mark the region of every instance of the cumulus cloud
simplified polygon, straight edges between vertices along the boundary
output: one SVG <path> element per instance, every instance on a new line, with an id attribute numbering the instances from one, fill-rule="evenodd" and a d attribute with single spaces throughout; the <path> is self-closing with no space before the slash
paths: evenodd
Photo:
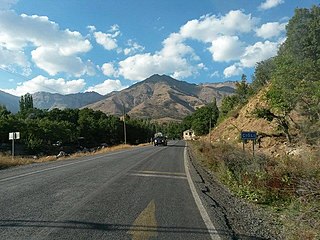
<path id="1" fill-rule="evenodd" d="M 275 56 L 277 53 L 279 46 L 282 42 L 274 42 L 266 41 L 264 42 L 258 42 L 252 45 L 246 47 L 244 52 L 242 56 L 240 57 L 240 61 L 228 67 L 224 70 L 224 75 L 226 78 L 242 74 L 244 68 L 249 68 L 254 67 L 257 63 L 265 60 Z"/>
<path id="2" fill-rule="evenodd" d="M 235 65 L 232 65 L 224 69 L 224 73 L 223 71 L 225 77 L 228 78 L 233 76 L 237 76 L 242 74 L 243 72 L 243 68 L 237 65 L 237 64 L 233 64 Z"/>
<path id="3" fill-rule="evenodd" d="M 281 33 L 285 31 L 285 26 L 286 28 L 287 23 L 271 22 L 269 23 L 263 24 L 260 28 L 256 29 L 256 35 L 265 39 L 271 38 L 274 37 L 278 37 Z"/>
<path id="4" fill-rule="evenodd" d="M 94 36 L 96 40 L 96 42 L 102 46 L 107 50 L 112 50 L 117 48 L 118 46 L 116 37 L 117 38 L 120 34 L 119 27 L 118 25 L 114 25 L 110 27 L 109 33 L 104 33 L 100 31 L 98 32 L 94 32 Z"/>
<path id="5" fill-rule="evenodd" d="M 238 37 L 236 36 L 222 36 L 215 39 L 217 40 L 212 41 L 212 45 L 209 49 L 209 50 L 212 54 L 213 60 L 216 61 L 223 62 L 221 61 L 225 61 L 227 62 L 233 60 L 238 60 L 243 53 L 244 49 L 244 43 L 240 41 Z"/>
<path id="6" fill-rule="evenodd" d="M 105 80 L 103 83 L 92 86 L 87 89 L 86 92 L 89 92 L 94 91 L 102 95 L 105 95 L 113 91 L 119 91 L 125 88 L 127 88 L 127 86 L 123 86 L 120 81 L 121 80 L 113 80 L 107 79 L 109 80 Z"/>
<path id="7" fill-rule="evenodd" d="M 117 40 L 113 38 L 111 34 L 108 34 L 100 32 L 95 32 L 94 35 L 95 38 L 97 43 L 101 45 L 107 50 L 112 50 L 117 48 L 118 47 L 117 42 Z"/>
<path id="8" fill-rule="evenodd" d="M 48 17 L 35 15 L 29 16 L 24 14 L 18 15 L 13 11 L 0 11 L 0 47 L 9 51 L 17 53 L 21 55 L 26 47 L 33 48 L 32 55 L 32 59 L 36 65 L 47 72 L 51 75 L 61 72 L 77 76 L 89 73 L 87 64 L 83 64 L 82 61 L 78 55 L 90 51 L 92 47 L 89 41 L 82 36 L 79 32 L 60 29 L 58 24 L 49 20 Z M 60 57 L 61 61 L 58 60 Z"/>
<path id="9" fill-rule="evenodd" d="M 183 79 L 197 73 L 198 69 L 204 67 L 200 65 L 193 66 L 192 62 L 199 60 L 199 57 L 195 54 L 193 49 L 185 44 L 182 36 L 178 33 L 172 33 L 168 38 L 163 41 L 163 47 L 160 51 L 153 54 L 149 53 L 141 54 L 137 54 L 133 56 L 127 58 L 119 63 L 119 75 L 121 75 L 127 79 L 135 81 L 139 81 L 144 79 L 155 73 L 162 74 L 168 74 L 175 78 Z"/>
<path id="10" fill-rule="evenodd" d="M 198 73 L 202 69 L 208 69 L 201 62 L 200 58 L 195 52 L 193 48 L 186 44 L 187 40 L 191 39 L 212 45 L 208 49 L 211 53 L 214 61 L 225 61 L 240 60 L 245 50 L 245 45 L 236 34 L 249 33 L 256 27 L 257 19 L 239 10 L 229 12 L 223 16 L 207 15 L 203 16 L 199 19 L 189 21 L 181 27 L 179 32 L 170 34 L 162 43 L 163 47 L 161 50 L 154 53 L 141 53 L 128 57 L 120 62 L 117 71 L 119 75 L 129 80 L 138 81 L 142 80 L 155 73 L 162 74 L 168 74 L 177 78 L 182 79 Z M 125 54 L 130 51 L 125 50 Z"/>
<path id="11" fill-rule="evenodd" d="M 94 25 L 91 25 L 87 26 L 87 29 L 91 32 L 95 32 L 96 31 L 96 27 Z"/>
<path id="12" fill-rule="evenodd" d="M 265 10 L 273 8 L 285 2 L 283 1 L 285 0 L 266 0 L 266 1 L 262 3 L 259 7 L 260 10 Z"/>
<path id="13" fill-rule="evenodd" d="M 36 65 L 41 69 L 45 70 L 49 75 L 53 76 L 59 73 L 64 72 L 68 73 L 70 75 L 74 76 L 79 77 L 85 74 L 92 75 L 94 74 L 94 67 L 92 63 L 88 61 L 84 63 L 81 59 L 82 58 L 71 55 L 62 55 L 58 52 L 57 52 L 55 48 L 47 47 L 39 47 L 31 52 L 32 58 Z"/>
<path id="14" fill-rule="evenodd" d="M 77 93 L 83 90 L 86 84 L 84 80 L 85 79 L 70 80 L 66 80 L 62 78 L 56 79 L 50 79 L 41 75 L 38 76 L 28 81 L 23 82 L 14 89 L 1 89 L 1 90 L 9 93 L 16 96 L 21 96 L 27 93 L 31 93 L 31 94 L 36 92 L 43 91 L 54 93 L 67 94 Z"/>
<path id="15" fill-rule="evenodd" d="M 275 42 L 266 41 L 264 42 L 258 42 L 253 45 L 246 47 L 245 53 L 244 54 L 241 58 L 240 62 L 241 66 L 249 68 L 249 67 L 253 67 L 257 64 L 256 63 L 267 59 L 272 57 L 276 55 L 279 47 L 279 43 Z"/>
<path id="16" fill-rule="evenodd" d="M 104 75 L 107 76 L 114 76 L 116 73 L 116 71 L 114 67 L 113 63 L 104 63 L 101 68 L 101 71 L 102 69 Z"/>
<path id="17" fill-rule="evenodd" d="M 222 35 L 234 35 L 237 33 L 247 33 L 251 31 L 257 23 L 257 19 L 251 16 L 251 14 L 245 14 L 239 10 L 231 11 L 224 16 L 206 15 L 201 17 L 199 20 L 197 19 L 189 21 L 179 29 L 181 34 L 184 38 L 189 38 L 194 39 L 208 43 L 212 42 L 217 38 Z"/>
<path id="18" fill-rule="evenodd" d="M 128 47 L 124 49 L 124 54 L 126 55 L 130 55 L 135 54 L 139 52 L 143 52 L 145 49 L 145 48 L 132 40 L 129 40 L 127 45 Z"/>
<path id="19" fill-rule="evenodd" d="M 23 51 L 15 51 L 9 50 L 1 46 L 0 47 L 0 66 L 3 68 L 8 69 L 12 68 L 9 66 L 15 66 L 19 67 L 22 71 L 24 73 L 28 73 L 31 71 L 30 68 L 30 64 L 27 59 Z"/>

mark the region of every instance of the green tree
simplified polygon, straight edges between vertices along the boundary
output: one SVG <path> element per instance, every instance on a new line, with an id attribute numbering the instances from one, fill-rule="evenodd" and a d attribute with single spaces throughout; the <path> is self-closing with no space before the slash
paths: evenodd
<path id="1" fill-rule="evenodd" d="M 275 67 L 276 67 L 275 63 L 274 58 L 271 58 L 264 61 L 257 63 L 254 74 L 253 79 L 251 86 L 251 88 L 253 92 L 254 93 L 258 91 L 263 87 L 270 82 L 271 82 L 273 72 L 275 71 Z"/>
<path id="2" fill-rule="evenodd" d="M 260 112 L 259 116 L 268 116 L 278 119 L 279 126 L 285 133 L 289 141 L 291 140 L 290 129 L 291 122 L 296 126 L 298 125 L 292 121 L 290 114 L 293 110 L 297 110 L 308 118 L 312 122 L 318 122 L 320 118 L 320 96 L 319 92 L 320 70 L 320 6 L 314 6 L 310 9 L 296 9 L 295 14 L 286 27 L 287 31 L 287 39 L 281 47 L 278 54 L 274 60 L 275 68 L 272 74 L 271 86 L 266 95 L 270 108 Z"/>
<path id="3" fill-rule="evenodd" d="M 31 109 L 33 109 L 33 98 L 31 94 L 28 93 L 23 96 L 21 96 L 19 103 L 20 108 L 20 112 L 24 113 L 25 112 L 26 112 Z"/>
<path id="4" fill-rule="evenodd" d="M 212 127 L 215 125 L 219 116 L 219 110 L 216 103 L 216 99 L 215 98 L 212 102 L 207 105 L 196 110 L 185 122 L 189 121 L 189 125 L 191 122 L 191 128 L 194 130 L 196 135 L 202 135 L 207 134 L 209 133 L 210 125 L 210 121 Z"/>

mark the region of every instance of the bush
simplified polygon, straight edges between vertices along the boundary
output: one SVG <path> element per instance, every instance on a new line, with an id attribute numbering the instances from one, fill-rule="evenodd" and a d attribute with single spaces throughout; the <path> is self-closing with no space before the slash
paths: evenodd
<path id="1" fill-rule="evenodd" d="M 311 229 L 319 229 L 320 221 L 320 160 L 319 162 L 320 151 L 315 152 L 313 155 L 304 158 L 284 157 L 276 159 L 263 155 L 258 155 L 253 158 L 251 154 L 244 152 L 236 146 L 225 143 L 217 143 L 212 145 L 207 142 L 199 142 L 191 143 L 191 147 L 197 158 L 209 169 L 238 196 L 261 205 L 267 206 L 279 213 L 279 218 L 283 217 L 284 230 L 290 235 L 290 239 L 295 236 L 299 236 L 307 240 L 309 235 L 314 237 L 308 239 L 314 239 L 320 236 L 320 232 Z"/>

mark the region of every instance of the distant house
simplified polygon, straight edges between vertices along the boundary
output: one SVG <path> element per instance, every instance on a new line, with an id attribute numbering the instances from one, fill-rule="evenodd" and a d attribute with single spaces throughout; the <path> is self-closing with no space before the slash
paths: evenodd
<path id="1" fill-rule="evenodd" d="M 195 135 L 194 131 L 192 130 L 187 130 L 183 132 L 183 139 L 186 140 L 194 140 L 196 136 Z"/>

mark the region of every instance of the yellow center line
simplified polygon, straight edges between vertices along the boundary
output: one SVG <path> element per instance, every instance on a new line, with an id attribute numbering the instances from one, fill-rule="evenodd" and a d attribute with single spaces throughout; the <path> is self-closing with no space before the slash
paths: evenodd
<path id="1" fill-rule="evenodd" d="M 156 205 L 153 199 L 147 206 L 139 215 L 133 223 L 130 229 L 127 233 L 128 234 L 132 235 L 132 240 L 147 240 L 151 238 L 152 237 L 156 237 L 158 236 L 157 227 L 157 222 L 155 214 L 156 209 Z"/>

